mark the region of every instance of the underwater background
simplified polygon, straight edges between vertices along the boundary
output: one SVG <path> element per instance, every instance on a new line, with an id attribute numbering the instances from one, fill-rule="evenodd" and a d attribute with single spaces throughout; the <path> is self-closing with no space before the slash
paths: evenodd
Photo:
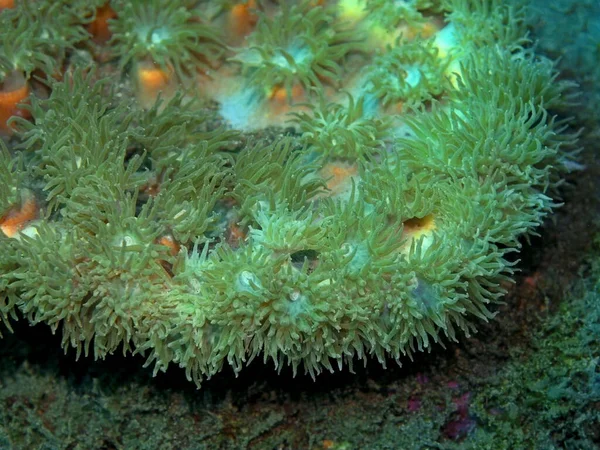
<path id="1" fill-rule="evenodd" d="M 144 368 L 145 358 L 139 354 L 123 356 L 120 349 L 100 360 L 83 356 L 75 360 L 75 350 L 62 351 L 63 338 L 43 322 L 32 326 L 23 315 L 9 323 L 13 333 L 2 327 L 0 343 L 0 449 L 430 449 L 600 449 L 600 174 L 598 141 L 600 137 L 600 3 L 596 1 L 527 1 L 527 27 L 536 43 L 535 52 L 557 60 L 561 80 L 575 81 L 579 86 L 578 104 L 569 109 L 574 129 L 582 128 L 578 143 L 583 149 L 578 157 L 576 170 L 566 174 L 560 193 L 564 205 L 558 207 L 528 239 L 523 239 L 516 274 L 493 320 L 477 322 L 477 332 L 441 346 L 432 344 L 428 351 L 416 352 L 399 367 L 391 361 L 385 369 L 372 356 L 364 367 L 361 360 L 350 370 L 323 371 L 315 380 L 301 369 L 297 375 L 286 365 L 278 374 L 272 361 L 263 363 L 260 357 L 237 374 L 228 366 L 199 387 L 186 380 L 186 370 L 173 366 L 153 377 L 152 368 Z M 278 133 L 269 128 L 250 132 L 259 140 Z"/>

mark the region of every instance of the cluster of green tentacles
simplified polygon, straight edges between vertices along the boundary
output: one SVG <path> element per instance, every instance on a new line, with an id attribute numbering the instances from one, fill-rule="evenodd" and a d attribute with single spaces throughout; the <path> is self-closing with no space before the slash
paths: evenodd
<path id="1" fill-rule="evenodd" d="M 388 121 L 363 116 L 363 100 L 351 101 L 350 118 L 338 107 L 299 117 L 302 135 L 250 143 L 234 131 L 213 127 L 204 110 L 178 97 L 146 111 L 110 95 L 110 88 L 81 71 L 66 75 L 65 81 L 52 81 L 49 99 L 31 99 L 32 121 L 17 120 L 18 145 L 0 150 L 0 217 L 10 214 L 26 191 L 40 200 L 44 215 L 14 239 L 0 234 L 0 316 L 9 328 L 11 319 L 21 316 L 33 323 L 43 322 L 62 333 L 64 346 L 101 358 L 119 349 L 145 354 L 156 371 L 178 364 L 197 385 L 229 364 L 236 373 L 256 357 L 274 361 L 275 366 L 302 367 L 312 375 L 374 356 L 384 365 L 388 358 L 398 361 L 437 342 L 474 332 L 474 321 L 491 319 L 515 267 L 506 256 L 520 247 L 519 238 L 532 233 L 555 205 L 556 189 L 572 162 L 576 137 L 565 132 L 567 125 L 551 115 L 568 103 L 567 84 L 557 81 L 553 64 L 523 48 L 521 39 L 503 46 L 474 41 L 461 59 L 457 84 L 428 108 L 405 115 L 403 133 L 391 133 Z M 328 196 L 323 166 L 350 163 L 357 166 L 345 195 Z M 234 222 L 246 235 L 236 240 L 226 233 Z"/>

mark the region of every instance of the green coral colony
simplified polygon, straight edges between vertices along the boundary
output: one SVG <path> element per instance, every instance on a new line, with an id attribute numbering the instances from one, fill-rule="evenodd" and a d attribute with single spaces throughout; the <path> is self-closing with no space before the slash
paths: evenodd
<path id="1" fill-rule="evenodd" d="M 255 358 L 315 374 L 374 356 L 383 365 L 389 357 L 399 362 L 438 342 L 475 332 L 475 321 L 491 319 L 515 268 L 506 255 L 519 249 L 519 238 L 530 235 L 554 207 L 561 176 L 575 165 L 576 137 L 556 114 L 572 103 L 571 85 L 558 80 L 552 62 L 534 54 L 522 28 L 522 7 L 497 0 L 239 2 L 170 0 L 94 2 L 19 1 L 0 13 L 2 108 L 9 109 L 9 81 L 17 75 L 32 92 L 6 125 L 0 156 L 0 315 L 6 329 L 18 316 L 62 332 L 64 347 L 102 358 L 118 349 L 145 354 L 157 372 L 178 364 L 197 385 L 229 364 L 236 373 Z M 135 99 L 139 82 L 157 89 L 149 107 Z M 92 35 L 108 10 L 110 39 L 103 42 Z M 175 93 L 158 93 L 166 80 L 182 88 Z M 155 73 L 133 73 L 148 62 Z"/>

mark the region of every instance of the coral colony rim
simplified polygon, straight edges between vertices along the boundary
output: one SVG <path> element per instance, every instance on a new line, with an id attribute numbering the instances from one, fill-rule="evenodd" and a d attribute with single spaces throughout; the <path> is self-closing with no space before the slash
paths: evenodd
<path id="1" fill-rule="evenodd" d="M 0 313 L 5 327 L 18 318 L 47 325 L 63 335 L 63 346 L 101 359 L 117 350 L 144 354 L 156 372 L 176 363 L 197 386 L 229 364 L 236 373 L 256 357 L 311 374 L 352 366 L 355 359 L 406 362 L 415 353 L 474 332 L 478 321 L 491 319 L 516 266 L 505 257 L 520 248 L 519 238 L 530 236 L 555 206 L 562 175 L 575 165 L 577 137 L 557 115 L 572 104 L 571 84 L 559 80 L 552 62 L 535 54 L 523 28 L 523 8 L 497 0 L 430 0 L 403 2 L 352 0 L 326 1 L 140 1 L 55 2 L 22 1 L 0 13 L 0 33 L 6 48 L 0 56 L 1 104 L 5 137 L 0 154 Z M 9 81 L 17 75 L 30 90 L 26 99 L 11 101 Z M 123 83 L 115 88 L 104 75 L 119 71 Z"/>

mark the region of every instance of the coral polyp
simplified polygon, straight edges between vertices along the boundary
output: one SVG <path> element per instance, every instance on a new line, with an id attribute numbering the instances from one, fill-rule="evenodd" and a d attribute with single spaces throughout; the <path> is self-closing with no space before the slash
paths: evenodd
<path id="1" fill-rule="evenodd" d="M 210 68 L 213 60 L 224 50 L 218 30 L 192 9 L 189 1 L 149 0 L 116 1 L 117 17 L 109 21 L 109 26 L 113 35 L 110 44 L 114 53 L 119 59 L 121 69 L 147 60 L 165 71 L 174 70 L 178 77 L 184 80 L 192 77 L 198 70 Z"/>
<path id="2" fill-rule="evenodd" d="M 375 96 L 384 106 L 399 105 L 415 106 L 440 95 L 451 87 L 447 71 L 450 61 L 448 57 L 440 57 L 432 39 L 427 40 L 419 39 L 408 42 L 398 39 L 395 45 L 376 57 L 365 69 L 364 81 L 364 89 Z"/>
<path id="3" fill-rule="evenodd" d="M 422 33 L 426 31 L 426 19 L 423 12 L 439 12 L 443 10 L 439 0 L 404 0 L 398 1 L 376 0 L 364 1 L 364 11 L 368 15 L 369 20 L 389 31 L 394 31 L 400 29 L 405 32 L 412 28 L 415 33 Z"/>
<path id="4" fill-rule="evenodd" d="M 66 2 L 39 2 L 28 0 L 16 2 L 15 8 L 2 11 L 0 15 L 0 28 L 2 32 L 2 50 L 0 54 L 0 83 L 8 75 L 15 71 L 22 72 L 27 79 L 36 69 L 47 75 L 51 75 L 55 73 L 63 62 L 69 50 L 74 50 L 76 44 L 84 41 L 87 37 L 87 33 L 81 25 L 86 22 L 93 12 L 95 2 L 74 1 L 67 7 Z"/>
<path id="5" fill-rule="evenodd" d="M 312 86 L 320 87 L 325 83 L 337 84 L 340 79 L 344 57 L 351 52 L 364 50 L 361 37 L 338 21 L 330 9 L 312 5 L 310 1 L 304 1 L 296 4 L 283 3 L 281 10 L 272 17 L 260 12 L 256 29 L 248 38 L 248 47 L 239 50 L 233 60 L 241 63 L 243 74 L 250 79 L 252 83 L 261 86 L 268 92 L 278 86 L 282 87 L 290 98 L 294 86 L 299 85 L 308 90 Z"/>
<path id="6" fill-rule="evenodd" d="M 66 58 L 76 50 L 76 46 L 86 40 L 88 35 L 82 26 L 94 12 L 94 2 L 73 1 L 68 6 L 63 2 L 37 2 L 29 0 L 18 1 L 12 8 L 1 11 L 0 18 L 0 27 L 2 31 L 0 51 L 0 134 L 11 135 L 13 130 L 8 123 L 11 116 L 27 116 L 26 110 L 21 106 L 27 102 L 31 91 L 30 80 L 35 72 L 39 78 L 59 75 Z"/>
<path id="7" fill-rule="evenodd" d="M 311 112 L 300 112 L 296 114 L 296 122 L 299 127 L 302 142 L 306 144 L 309 149 L 323 156 L 339 158 L 353 161 L 373 157 L 382 151 L 384 146 L 383 140 L 390 127 L 389 119 L 377 117 L 369 117 L 364 108 L 365 96 L 355 100 L 349 93 L 347 106 L 336 103 L 328 104 L 323 99 L 313 107 Z"/>

